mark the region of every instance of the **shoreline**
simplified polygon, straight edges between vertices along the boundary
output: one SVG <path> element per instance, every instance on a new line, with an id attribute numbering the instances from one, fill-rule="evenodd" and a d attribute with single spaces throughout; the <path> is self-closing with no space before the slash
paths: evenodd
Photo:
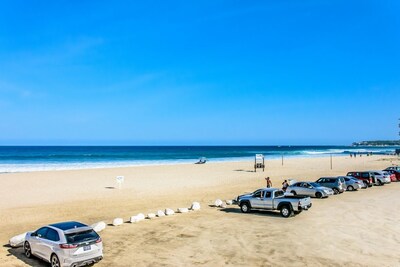
<path id="1" fill-rule="evenodd" d="M 216 199 L 231 199 L 245 192 L 250 192 L 265 186 L 265 177 L 270 176 L 274 187 L 279 187 L 284 178 L 294 178 L 300 180 L 313 181 L 322 176 L 344 175 L 347 171 L 374 169 L 382 169 L 390 165 L 388 159 L 399 165 L 399 158 L 375 155 L 361 158 L 336 157 L 331 171 L 328 157 L 287 159 L 282 167 L 280 159 L 268 161 L 265 172 L 253 170 L 253 162 L 228 162 L 199 165 L 193 164 L 57 171 L 3 174 L 0 190 L 0 211 L 2 215 L 0 241 L 4 246 L 10 237 L 55 222 L 75 220 L 90 224 L 100 221 L 111 223 L 114 218 L 121 217 L 125 221 L 131 216 L 141 213 L 147 214 L 161 209 L 187 207 L 194 201 L 201 203 L 201 211 L 150 220 L 135 224 L 126 223 L 119 227 L 108 226 L 100 235 L 104 241 L 105 259 L 95 266 L 129 266 L 133 263 L 138 266 L 190 266 L 194 265 L 211 266 L 260 266 L 264 265 L 287 266 L 319 265 L 384 266 L 394 266 L 400 264 L 398 257 L 386 249 L 398 243 L 396 236 L 400 236 L 400 225 L 392 223 L 400 220 L 400 215 L 392 212 L 400 208 L 398 197 L 400 182 L 355 192 L 348 192 L 325 199 L 312 199 L 313 207 L 309 210 L 287 220 L 274 212 L 256 212 L 249 214 L 242 214 L 237 206 L 228 206 L 225 210 L 211 207 Z M 0 250 L 0 260 L 7 266 L 46 266 L 44 262 L 36 259 L 26 260 L 21 249 L 13 249 L 2 246 Z M 121 189 L 116 188 L 115 179 L 116 175 L 125 175 L 125 181 Z M 350 235 L 347 230 L 353 229 Z"/>
<path id="2" fill-rule="evenodd" d="M 168 160 L 168 162 L 160 162 L 156 160 L 143 163 L 130 163 L 118 164 L 112 165 L 112 162 L 104 163 L 100 166 L 94 166 L 64 167 L 57 168 L 57 167 L 52 168 L 52 167 L 34 169 L 10 171 L 0 171 L 0 175 L 4 174 L 19 173 L 43 172 L 56 171 L 84 170 L 106 169 L 121 168 L 131 168 L 151 166 L 162 166 L 185 165 L 191 165 L 195 163 L 198 159 L 184 159 L 180 160 Z M 239 158 L 231 158 L 209 159 L 206 164 L 233 163 L 238 162 L 249 162 L 254 161 L 254 157 L 241 157 Z M 284 160 L 293 159 L 329 158 L 331 154 L 329 153 L 320 153 L 322 154 L 308 155 L 283 155 Z M 265 161 L 281 160 L 282 156 L 265 156 Z M 332 158 L 345 157 L 349 157 L 349 154 L 333 154 L 332 153 Z M 384 155 L 376 154 L 375 156 L 394 156 L 392 155 Z M 36 164 L 39 165 L 44 165 L 48 166 L 53 164 Z M 61 166 L 68 165 L 68 163 L 63 163 L 65 164 L 60 164 Z M 71 163 L 71 165 L 75 165 L 75 163 Z M 363 155 L 367 158 L 369 156 Z M 97 164 L 95 163 L 89 163 L 92 164 Z M 1 170 L 1 163 L 0 168 Z"/>

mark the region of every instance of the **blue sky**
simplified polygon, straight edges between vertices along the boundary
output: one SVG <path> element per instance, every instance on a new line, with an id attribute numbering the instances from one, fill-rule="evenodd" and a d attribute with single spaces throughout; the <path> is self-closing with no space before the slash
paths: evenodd
<path id="1" fill-rule="evenodd" d="M 398 139 L 398 129 L 400 86 L 400 3 L 395 1 L 147 1 L 143 3 L 132 1 L 66 1 L 0 1 L 0 145 L 186 145 L 220 145 L 348 144 L 358 140 Z"/>

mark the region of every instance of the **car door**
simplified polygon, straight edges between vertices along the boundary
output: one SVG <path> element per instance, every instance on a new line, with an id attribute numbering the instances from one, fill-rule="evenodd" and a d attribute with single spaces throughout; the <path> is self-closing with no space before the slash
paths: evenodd
<path id="1" fill-rule="evenodd" d="M 301 195 L 306 195 L 310 196 L 310 191 L 308 187 L 308 183 L 302 182 L 299 186 L 301 194 L 300 192 Z"/>
<path id="2" fill-rule="evenodd" d="M 261 197 L 262 197 L 263 191 L 264 190 L 259 190 L 254 193 L 252 198 L 251 199 L 251 204 L 252 208 L 263 208 L 263 201 Z"/>
<path id="3" fill-rule="evenodd" d="M 304 192 L 303 194 L 310 196 L 315 196 L 315 193 L 316 191 L 313 186 L 312 186 L 308 183 L 303 183 L 303 188 Z"/>
<path id="4" fill-rule="evenodd" d="M 44 249 L 43 244 L 42 244 L 45 239 L 47 232 L 49 228 L 47 227 L 42 227 L 35 232 L 30 241 L 30 242 L 32 253 L 40 257 L 44 258 Z"/>
<path id="5" fill-rule="evenodd" d="M 304 183 L 300 182 L 298 183 L 297 183 L 293 185 L 291 190 L 294 191 L 298 194 L 302 194 L 304 193 L 303 190 L 304 192 L 302 185 Z"/>
<path id="6" fill-rule="evenodd" d="M 271 209 L 273 209 L 272 192 L 270 191 L 266 191 L 264 192 L 263 201 L 263 205 L 265 209 L 273 210 Z"/>
<path id="7" fill-rule="evenodd" d="M 57 231 L 51 228 L 49 228 L 46 234 L 46 236 L 42 241 L 41 247 L 42 246 L 41 250 L 43 253 L 43 258 L 49 261 L 50 261 L 50 257 L 53 251 L 55 246 L 58 246 L 58 241 L 60 241 L 60 239 L 59 235 Z"/>
<path id="8" fill-rule="evenodd" d="M 317 180 L 317 183 L 321 185 L 322 186 L 326 186 L 327 179 L 325 178 L 319 178 L 321 179 Z"/>

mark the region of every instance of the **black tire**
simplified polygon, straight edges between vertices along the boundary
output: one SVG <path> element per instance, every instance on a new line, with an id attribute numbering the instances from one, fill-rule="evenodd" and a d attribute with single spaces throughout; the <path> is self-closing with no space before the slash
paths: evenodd
<path id="1" fill-rule="evenodd" d="M 339 190 L 337 188 L 333 188 L 334 193 L 335 195 L 339 194 Z"/>
<path id="2" fill-rule="evenodd" d="M 248 213 L 251 212 L 251 207 L 249 203 L 247 202 L 243 202 L 245 203 L 241 203 L 240 207 L 242 212 L 244 213 Z"/>
<path id="3" fill-rule="evenodd" d="M 354 187 L 351 185 L 350 184 L 347 188 L 348 191 L 354 191 Z"/>
<path id="4" fill-rule="evenodd" d="M 292 193 L 295 197 L 297 195 L 296 191 L 293 190 L 289 193 Z"/>
<path id="5" fill-rule="evenodd" d="M 53 267 L 61 267 L 59 259 L 56 254 L 52 254 L 50 260 L 50 266 Z"/>
<path id="6" fill-rule="evenodd" d="M 24 244 L 24 253 L 27 258 L 31 258 L 32 257 L 32 253 L 30 245 L 28 241 L 25 241 Z"/>
<path id="7" fill-rule="evenodd" d="M 316 198 L 322 198 L 322 193 L 320 192 L 316 192 L 316 195 L 315 193 Z"/>
<path id="8" fill-rule="evenodd" d="M 288 205 L 283 205 L 280 209 L 281 216 L 285 218 L 287 218 L 291 216 L 292 214 L 292 210 L 290 206 Z"/>
<path id="9" fill-rule="evenodd" d="M 301 213 L 303 211 L 301 210 L 299 211 L 294 211 L 295 216 L 296 215 Z"/>
<path id="10" fill-rule="evenodd" d="M 380 186 L 384 185 L 383 184 L 381 180 L 378 180 L 378 185 Z"/>

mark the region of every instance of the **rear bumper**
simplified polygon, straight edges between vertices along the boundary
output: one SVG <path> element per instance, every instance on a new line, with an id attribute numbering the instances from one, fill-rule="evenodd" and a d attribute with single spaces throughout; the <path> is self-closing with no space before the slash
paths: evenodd
<path id="1" fill-rule="evenodd" d="M 76 258 L 68 257 L 69 256 L 62 258 L 64 259 L 59 258 L 61 262 L 61 266 L 64 267 L 75 267 L 84 266 L 96 263 L 102 260 L 103 259 L 103 255 L 102 250 L 97 251 L 99 252 L 94 253 L 89 256 Z"/>
<path id="2" fill-rule="evenodd" d="M 73 263 L 68 266 L 72 267 L 77 267 L 90 265 L 98 262 L 102 260 L 104 258 L 101 256 L 100 256 L 90 259 L 80 261 L 76 262 Z"/>
<path id="3" fill-rule="evenodd" d="M 302 206 L 298 207 L 298 211 L 308 210 L 308 209 L 312 207 L 312 203 L 309 204 L 309 205 L 301 207 Z"/>

